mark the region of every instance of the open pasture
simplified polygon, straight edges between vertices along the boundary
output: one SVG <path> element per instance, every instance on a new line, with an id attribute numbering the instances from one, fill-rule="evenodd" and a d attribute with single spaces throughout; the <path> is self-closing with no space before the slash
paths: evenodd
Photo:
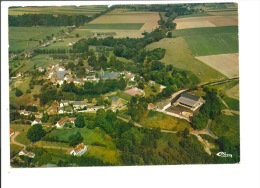
<path id="1" fill-rule="evenodd" d="M 46 36 L 56 35 L 62 30 L 66 31 L 66 27 L 9 27 L 9 50 L 12 51 L 23 50 L 30 49 L 39 45 L 39 40 L 47 39 L 46 38 Z"/>
<path id="2" fill-rule="evenodd" d="M 47 14 L 45 13 L 52 14 L 71 14 L 69 15 L 78 14 L 83 14 L 91 17 L 92 16 L 98 13 L 105 11 L 107 8 L 107 6 L 103 5 L 96 6 L 94 5 L 89 5 L 85 6 L 52 6 L 32 7 L 15 7 L 9 8 L 9 15 L 13 15 L 32 14 Z"/>
<path id="3" fill-rule="evenodd" d="M 234 15 L 230 16 L 204 16 L 196 17 L 178 18 L 173 21 L 177 24 L 176 28 L 177 30 L 182 29 L 194 28 L 205 27 L 210 27 L 227 26 L 238 25 L 238 23 L 237 16 Z"/>
<path id="4" fill-rule="evenodd" d="M 187 43 L 183 37 L 178 37 L 176 38 L 166 38 L 159 41 L 151 44 L 147 46 L 146 47 L 147 50 L 151 50 L 157 48 L 162 48 L 166 49 L 166 52 L 164 57 L 161 61 L 166 64 L 171 64 L 175 67 L 181 69 L 182 69 L 193 72 L 196 76 L 197 75 L 201 82 L 207 82 L 219 80 L 227 77 L 225 77 L 225 76 L 204 63 L 196 59 L 192 54 Z"/>
<path id="5" fill-rule="evenodd" d="M 239 75 L 239 70 L 238 57 L 238 53 L 234 53 L 236 54 L 223 54 L 204 56 L 197 56 L 196 58 L 211 67 L 220 72 L 229 78 L 238 77 Z"/>
<path id="6" fill-rule="evenodd" d="M 106 24 L 102 23 L 104 24 L 87 24 L 81 28 L 86 29 L 105 29 L 126 30 L 140 30 L 141 28 L 144 24 L 145 23 L 114 23 Z"/>
<path id="7" fill-rule="evenodd" d="M 239 84 L 238 84 L 233 87 L 227 90 L 226 93 L 228 97 L 239 100 Z"/>

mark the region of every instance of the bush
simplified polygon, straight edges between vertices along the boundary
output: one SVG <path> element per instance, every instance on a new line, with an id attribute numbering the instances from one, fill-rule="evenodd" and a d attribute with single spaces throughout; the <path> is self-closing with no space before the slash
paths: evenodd
<path id="1" fill-rule="evenodd" d="M 15 93 L 16 97 L 22 96 L 23 94 L 23 92 L 21 90 L 17 89 L 16 89 Z"/>

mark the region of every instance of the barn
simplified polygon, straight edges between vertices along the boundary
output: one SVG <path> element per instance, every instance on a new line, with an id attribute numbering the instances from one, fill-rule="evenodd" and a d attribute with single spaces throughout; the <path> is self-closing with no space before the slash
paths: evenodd
<path id="1" fill-rule="evenodd" d="M 176 104 L 190 109 L 193 111 L 194 111 L 198 108 L 205 102 L 201 97 L 191 94 L 187 92 L 183 93 L 182 93 L 178 100 L 177 99 Z"/>

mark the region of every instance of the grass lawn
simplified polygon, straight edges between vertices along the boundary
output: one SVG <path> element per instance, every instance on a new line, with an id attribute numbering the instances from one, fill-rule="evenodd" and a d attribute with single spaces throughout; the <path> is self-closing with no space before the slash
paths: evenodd
<path id="1" fill-rule="evenodd" d="M 11 158 L 15 156 L 17 153 L 18 155 L 18 153 L 23 147 L 13 144 L 10 144 L 10 154 Z"/>
<path id="2" fill-rule="evenodd" d="M 235 115 L 231 116 L 223 115 L 223 114 L 216 120 L 212 121 L 212 124 L 211 129 L 213 133 L 220 137 L 220 136 L 224 136 L 228 138 L 232 144 L 236 145 L 239 144 L 240 136 L 240 132 L 239 134 L 240 129 L 239 118 L 241 116 Z"/>
<path id="3" fill-rule="evenodd" d="M 39 40 L 41 40 L 46 38 L 46 36 L 51 36 L 52 34 L 56 35 L 59 31 L 64 30 L 65 32 L 66 28 L 67 27 L 9 27 L 9 50 L 12 51 L 23 50 L 32 48 L 38 45 L 39 45 L 38 39 Z M 29 40 L 32 39 L 32 41 Z"/>
<path id="4" fill-rule="evenodd" d="M 68 155 L 65 150 L 48 148 L 43 148 L 50 154 L 51 158 L 51 162 L 50 160 L 49 163 L 53 163 L 56 164 L 59 160 L 63 160 L 63 161 L 67 159 Z"/>
<path id="5" fill-rule="evenodd" d="M 145 92 L 145 96 L 148 97 L 153 94 L 154 95 L 158 94 L 160 91 L 160 85 L 159 84 L 155 84 L 155 86 L 154 86 L 156 90 L 155 93 L 152 89 L 152 86 L 149 85 L 145 86 L 144 90 Z"/>
<path id="6" fill-rule="evenodd" d="M 176 68 L 185 70 L 190 71 L 196 75 L 200 80 L 202 83 L 205 82 L 216 81 L 226 77 L 222 74 L 210 67 L 204 63 L 194 58 L 188 44 L 184 38 L 182 37 L 178 37 L 176 38 L 165 38 L 157 42 L 151 44 L 146 47 L 147 50 L 151 50 L 157 48 L 162 48 L 166 49 L 166 53 L 164 57 L 161 61 L 166 64 L 171 64 Z"/>
<path id="7" fill-rule="evenodd" d="M 12 124 L 11 123 L 10 128 L 15 131 L 19 131 L 20 132 L 18 136 L 16 136 L 15 140 L 18 142 L 23 144 L 26 145 L 30 144 L 31 142 L 27 137 L 26 135 L 28 131 L 28 129 L 32 126 L 28 125 L 14 124 Z"/>
<path id="8" fill-rule="evenodd" d="M 38 49 L 49 49 L 47 50 L 56 49 L 63 49 L 67 50 L 72 49 L 72 45 L 68 45 L 71 43 L 72 44 L 78 41 L 79 40 L 81 39 L 79 38 L 74 37 L 72 38 L 65 38 L 61 40 L 63 41 L 58 41 L 55 43 L 53 43 L 46 47 L 41 47 Z"/>
<path id="9" fill-rule="evenodd" d="M 176 131 L 183 130 L 186 128 L 190 128 L 190 123 L 185 120 L 181 119 L 171 116 L 165 114 L 160 112 L 153 111 L 149 111 L 145 116 L 140 122 L 140 124 L 144 125 L 146 127 L 158 127 L 162 129 L 168 130 L 172 130 Z"/>
<path id="10" fill-rule="evenodd" d="M 144 24 L 145 23 L 110 23 L 106 24 L 86 24 L 81 28 L 84 29 L 106 29 L 123 30 L 140 30 L 141 28 Z"/>

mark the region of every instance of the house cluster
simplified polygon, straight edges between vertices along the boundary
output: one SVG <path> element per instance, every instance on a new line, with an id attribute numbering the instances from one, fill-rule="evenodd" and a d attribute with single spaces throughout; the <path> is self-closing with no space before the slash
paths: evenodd
<path id="1" fill-rule="evenodd" d="M 82 143 L 80 144 L 79 144 L 69 153 L 72 155 L 76 156 L 80 156 L 84 154 L 87 150 L 88 147 Z"/>
<path id="2" fill-rule="evenodd" d="M 75 101 L 61 100 L 60 102 L 60 106 L 58 112 L 60 114 L 68 113 L 72 113 L 74 111 L 72 110 L 79 112 L 95 112 L 99 109 L 103 109 L 106 107 L 102 106 L 96 106 L 92 103 L 88 103 L 84 101 Z"/>
<path id="3" fill-rule="evenodd" d="M 30 158 L 34 158 L 35 156 L 36 155 L 32 152 L 28 152 L 26 149 L 22 149 L 19 153 L 19 156 L 26 156 Z"/>

